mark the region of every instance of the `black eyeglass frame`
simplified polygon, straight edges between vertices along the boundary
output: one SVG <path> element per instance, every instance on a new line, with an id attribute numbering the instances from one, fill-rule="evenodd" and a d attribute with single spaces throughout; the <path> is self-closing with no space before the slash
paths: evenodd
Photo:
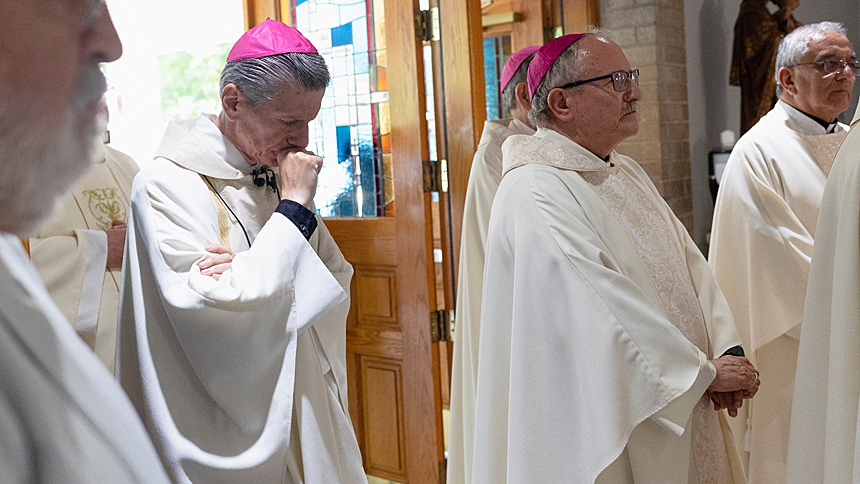
<path id="1" fill-rule="evenodd" d="M 613 88 L 616 92 L 624 92 L 629 85 L 629 81 L 631 80 L 638 85 L 639 83 L 639 69 L 634 69 L 628 72 L 622 70 L 613 72 L 606 75 L 584 80 L 572 82 L 558 87 L 564 89 L 570 88 L 597 81 L 607 79 L 611 79 Z M 622 90 L 617 87 L 615 77 L 618 74 L 622 74 L 626 77 L 619 78 L 625 82 L 625 84 Z"/>
<path id="2" fill-rule="evenodd" d="M 853 73 L 856 78 L 860 73 L 860 60 L 848 61 L 840 59 L 825 59 L 825 60 L 814 62 L 810 62 L 794 64 L 786 67 L 792 68 L 797 66 L 812 65 L 820 66 L 823 71 L 827 74 L 834 74 L 843 71 L 847 65 L 853 65 Z M 827 71 L 825 66 L 827 62 L 838 62 L 839 66 L 835 71 Z"/>

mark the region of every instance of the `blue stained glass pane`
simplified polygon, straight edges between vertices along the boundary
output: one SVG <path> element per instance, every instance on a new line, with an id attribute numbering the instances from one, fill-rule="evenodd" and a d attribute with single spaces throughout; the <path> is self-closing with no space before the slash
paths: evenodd
<path id="1" fill-rule="evenodd" d="M 356 75 L 369 73 L 369 55 L 366 51 L 361 53 L 356 53 L 354 56 L 354 71 Z"/>
<path id="2" fill-rule="evenodd" d="M 499 119 L 500 105 L 498 82 L 499 77 L 497 65 L 497 51 L 495 39 L 491 37 L 483 40 L 485 80 L 486 110 L 487 108 L 487 120 L 494 120 Z"/>
<path id="3" fill-rule="evenodd" d="M 361 174 L 361 183 L 363 199 L 362 208 L 362 215 L 367 216 L 377 216 L 376 197 L 377 192 L 376 185 L 376 180 L 374 175 L 377 171 L 375 168 L 375 158 L 373 155 L 373 146 L 372 141 L 373 133 L 371 124 L 359 124 L 357 128 L 359 151 L 359 159 Z"/>
<path id="4" fill-rule="evenodd" d="M 354 48 L 354 52 L 368 52 L 368 40 L 367 17 L 361 17 L 361 18 L 352 22 L 352 26 L 351 30 L 352 34 L 352 43 Z"/>
<path id="5" fill-rule="evenodd" d="M 295 5 L 298 6 L 306 2 L 308 0 L 295 0 Z"/>
<path id="6" fill-rule="evenodd" d="M 337 148 L 338 153 L 337 157 L 339 164 L 350 160 L 350 126 L 339 126 L 336 128 Z"/>
<path id="7" fill-rule="evenodd" d="M 350 217 L 354 215 L 353 208 L 353 204 L 351 200 L 342 200 L 339 204 L 339 214 L 336 216 L 346 217 Z"/>
<path id="8" fill-rule="evenodd" d="M 352 23 L 348 23 L 331 29 L 331 38 L 332 46 L 339 46 L 348 45 L 353 42 L 352 27 Z"/>

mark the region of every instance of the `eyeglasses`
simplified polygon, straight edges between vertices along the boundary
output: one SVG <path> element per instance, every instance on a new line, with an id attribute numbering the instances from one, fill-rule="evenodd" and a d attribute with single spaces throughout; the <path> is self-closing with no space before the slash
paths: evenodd
<path id="1" fill-rule="evenodd" d="M 618 92 L 623 92 L 627 90 L 629 80 L 633 80 L 635 84 L 639 85 L 639 72 L 637 68 L 629 72 L 621 71 L 617 71 L 610 74 L 589 79 L 572 82 L 559 87 L 564 89 L 581 85 L 605 79 L 611 79 L 612 81 L 613 89 Z"/>
<path id="2" fill-rule="evenodd" d="M 846 66 L 850 66 L 853 73 L 856 76 L 860 75 L 860 61 L 855 60 L 847 61 L 839 59 L 827 59 L 823 61 L 803 63 L 795 64 L 787 67 L 793 67 L 807 65 L 816 65 L 823 69 L 826 74 L 831 74 L 843 71 Z"/>

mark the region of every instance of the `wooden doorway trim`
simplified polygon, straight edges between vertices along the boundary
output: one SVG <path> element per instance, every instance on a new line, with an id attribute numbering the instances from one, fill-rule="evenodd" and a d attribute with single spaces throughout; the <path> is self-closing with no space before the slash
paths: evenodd
<path id="1" fill-rule="evenodd" d="M 268 18 L 286 23 L 287 25 L 291 25 L 290 4 L 289 0 L 243 0 L 243 4 L 245 27 L 246 31 L 263 22 Z"/>
<path id="2" fill-rule="evenodd" d="M 388 63 L 389 98 L 391 109 L 391 140 L 395 193 L 395 238 L 398 252 L 397 281 L 398 314 L 402 330 L 404 406 L 406 434 L 406 463 L 409 482 L 417 484 L 438 484 L 442 473 L 440 465 L 444 458 L 438 358 L 430 338 L 430 311 L 435 305 L 435 273 L 433 265 L 430 194 L 423 192 L 423 160 L 429 159 L 429 146 L 427 142 L 426 102 L 422 43 L 416 36 L 414 14 L 419 8 L 418 0 L 384 0 Z"/>
<path id="3" fill-rule="evenodd" d="M 588 26 L 599 26 L 599 0 L 559 0 L 562 4 L 563 30 L 565 34 L 578 33 L 585 32 Z"/>

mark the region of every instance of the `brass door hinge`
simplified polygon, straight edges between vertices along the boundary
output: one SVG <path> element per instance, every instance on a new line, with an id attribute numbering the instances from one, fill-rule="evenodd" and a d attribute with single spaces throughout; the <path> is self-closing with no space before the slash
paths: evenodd
<path id="1" fill-rule="evenodd" d="M 431 312 L 430 316 L 431 342 L 434 343 L 449 341 L 453 341 L 454 325 L 454 320 L 455 312 L 452 310 L 437 310 Z"/>
<path id="2" fill-rule="evenodd" d="M 448 189 L 448 181 L 447 164 L 446 160 L 430 161 L 422 161 L 423 175 L 423 190 L 425 193 L 436 192 L 446 192 Z"/>
<path id="3" fill-rule="evenodd" d="M 439 14 L 438 7 L 433 7 L 427 10 L 417 10 L 414 15 L 416 36 L 424 42 L 440 40 L 440 35 Z"/>

